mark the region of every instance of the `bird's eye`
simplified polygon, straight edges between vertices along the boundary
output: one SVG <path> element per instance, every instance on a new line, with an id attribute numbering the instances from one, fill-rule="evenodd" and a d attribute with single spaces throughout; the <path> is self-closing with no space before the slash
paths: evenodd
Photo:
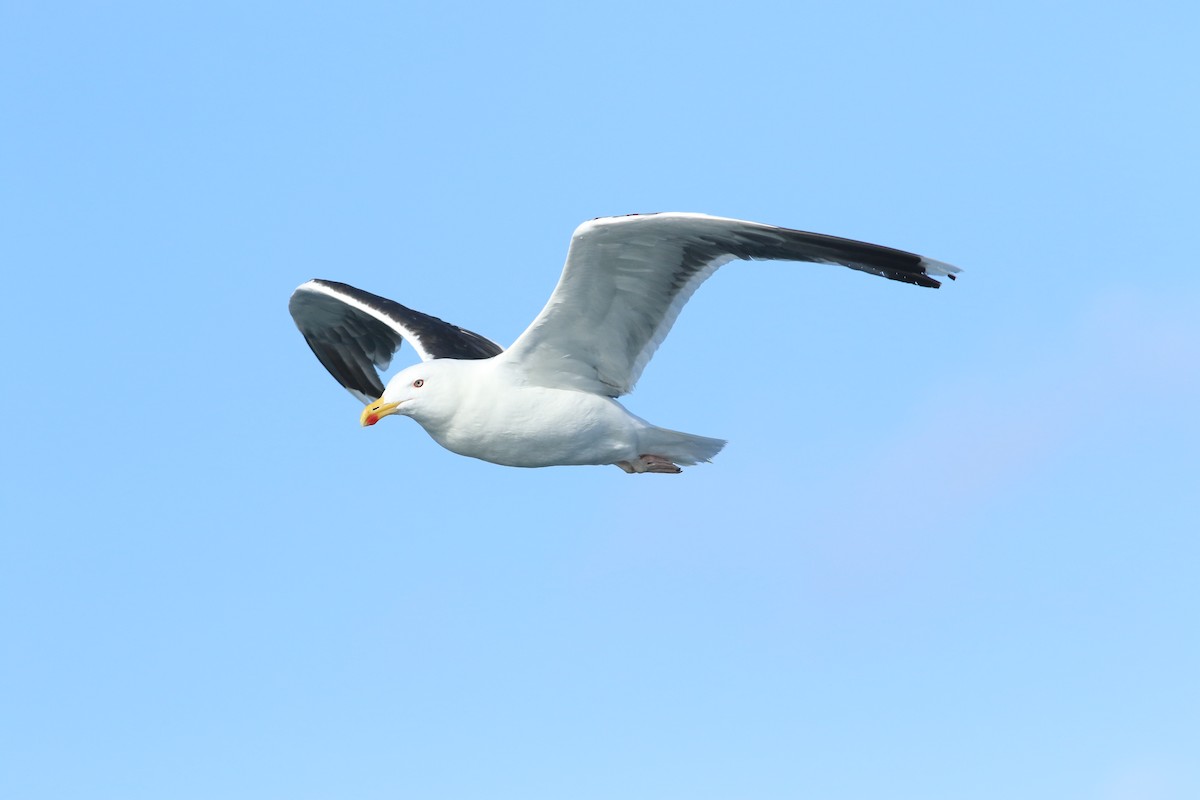
<path id="1" fill-rule="evenodd" d="M 424 384 L 424 379 L 418 379 L 413 382 L 412 386 L 415 388 L 421 388 Z"/>

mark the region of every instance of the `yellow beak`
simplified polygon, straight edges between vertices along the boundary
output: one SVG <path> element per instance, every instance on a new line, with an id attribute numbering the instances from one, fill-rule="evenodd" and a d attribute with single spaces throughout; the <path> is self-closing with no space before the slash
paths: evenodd
<path id="1" fill-rule="evenodd" d="M 393 402 L 383 402 L 381 398 L 366 406 L 361 416 L 361 425 L 364 427 L 373 425 L 386 416 L 397 413 L 397 409 L 400 404 Z"/>

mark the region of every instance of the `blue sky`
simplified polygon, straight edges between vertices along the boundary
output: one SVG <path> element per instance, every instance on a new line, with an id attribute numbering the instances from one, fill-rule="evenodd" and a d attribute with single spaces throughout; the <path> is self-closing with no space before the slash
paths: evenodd
<path id="1" fill-rule="evenodd" d="M 18 798 L 914 798 L 1170 799 L 1200 796 L 1200 416 L 1200 286 L 1193 245 L 1198 208 L 1196 10 L 1187 3 L 666 3 L 562 4 L 6 3 L 0 9 L 0 89 L 5 110 L 0 165 L 0 257 L 7 281 L 0 594 L 0 796 Z M 537 312 L 555 283 L 573 226 L 593 216 L 653 210 L 701 211 L 864 239 L 959 264 L 964 277 L 936 293 L 826 266 L 731 264 L 700 289 L 626 405 L 659 425 L 731 440 L 716 462 L 674 476 L 626 476 L 614 468 L 506 469 L 447 454 L 407 419 L 359 429 L 359 407 L 313 360 L 285 311 L 291 289 L 313 276 L 346 281 L 509 343 Z"/>

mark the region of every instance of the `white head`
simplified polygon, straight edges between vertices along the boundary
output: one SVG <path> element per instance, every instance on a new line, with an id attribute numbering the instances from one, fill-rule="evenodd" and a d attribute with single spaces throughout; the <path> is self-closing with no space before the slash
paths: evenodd
<path id="1" fill-rule="evenodd" d="M 423 425 L 452 414 L 457 405 L 457 390 L 452 361 L 434 360 L 413 365 L 396 374 L 388 383 L 382 396 L 366 406 L 361 416 L 361 425 L 366 426 L 373 425 L 385 416 L 400 414 L 414 418 Z"/>

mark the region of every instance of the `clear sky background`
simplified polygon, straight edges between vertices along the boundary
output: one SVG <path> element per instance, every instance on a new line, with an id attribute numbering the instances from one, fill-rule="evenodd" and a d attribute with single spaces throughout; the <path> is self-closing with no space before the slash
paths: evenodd
<path id="1" fill-rule="evenodd" d="M 136 800 L 379 798 L 795 798 L 1171 800 L 1200 797 L 1200 285 L 1196 254 L 1200 74 L 1195 3 L 246 3 L 7 3 L 0 4 L 0 263 L 4 276 L 0 574 L 0 797 Z M 449 455 L 407 419 L 359 429 L 360 406 L 314 360 L 285 311 L 292 288 L 313 276 L 345 281 L 510 343 L 534 316 L 555 284 L 573 227 L 593 216 L 659 210 L 703 211 L 904 247 L 964 267 L 962 279 L 935 292 L 823 265 L 731 264 L 700 289 L 626 405 L 655 424 L 731 440 L 716 462 L 673 476 L 628 476 L 611 467 L 515 470 Z"/>

